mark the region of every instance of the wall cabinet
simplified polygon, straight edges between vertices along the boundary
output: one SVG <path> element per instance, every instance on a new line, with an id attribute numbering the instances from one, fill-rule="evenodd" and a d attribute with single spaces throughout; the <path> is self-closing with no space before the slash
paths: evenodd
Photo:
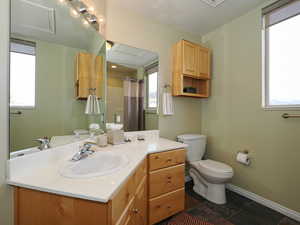
<path id="1" fill-rule="evenodd" d="M 104 63 L 103 56 L 98 56 L 88 53 L 82 53 L 82 52 L 77 54 L 76 58 L 75 69 L 75 94 L 77 99 L 86 99 L 90 93 L 90 88 L 96 88 L 96 96 L 100 98 L 102 97 L 104 81 Z"/>
<path id="2" fill-rule="evenodd" d="M 179 212 L 184 210 L 184 172 L 185 150 L 181 149 L 159 153 L 151 154 L 138 167 L 109 202 L 105 203 L 98 202 L 65 196 L 18 187 L 14 187 L 14 215 L 15 225 L 65 225 L 69 224 L 76 225 L 147 225 L 151 225 Z"/>
<path id="3" fill-rule="evenodd" d="M 211 76 L 210 71 L 211 64 L 210 60 L 211 56 L 211 50 L 202 46 L 185 40 L 182 40 L 173 46 L 173 62 L 172 66 L 173 82 L 173 95 L 176 96 L 199 97 L 205 98 L 209 96 L 210 86 L 210 80 Z"/>

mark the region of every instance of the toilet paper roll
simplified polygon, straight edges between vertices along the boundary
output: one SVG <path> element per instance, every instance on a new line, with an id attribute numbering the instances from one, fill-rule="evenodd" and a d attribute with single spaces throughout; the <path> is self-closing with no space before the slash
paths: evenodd
<path id="1" fill-rule="evenodd" d="M 250 160 L 249 155 L 245 153 L 239 152 L 237 155 L 237 156 L 236 160 L 240 163 L 246 165 L 250 165 Z"/>

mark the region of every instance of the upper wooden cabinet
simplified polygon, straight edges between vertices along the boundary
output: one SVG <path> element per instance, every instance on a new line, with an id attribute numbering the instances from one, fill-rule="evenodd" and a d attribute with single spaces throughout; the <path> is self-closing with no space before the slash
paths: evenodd
<path id="1" fill-rule="evenodd" d="M 75 92 L 76 98 L 81 99 L 86 99 L 90 93 L 90 88 L 96 88 L 96 93 L 95 93 L 98 98 L 102 97 L 103 90 L 104 74 L 104 67 L 103 56 L 98 56 L 88 53 L 82 53 L 82 52 L 77 54 L 76 58 L 75 75 Z"/>
<path id="2" fill-rule="evenodd" d="M 185 40 L 181 40 L 181 41 L 175 44 L 173 48 L 173 66 L 172 70 L 173 76 L 173 95 L 176 96 L 201 97 L 204 98 L 209 96 L 210 86 L 210 80 L 211 76 L 210 71 L 211 61 L 210 63 L 211 54 L 211 50 L 207 48 L 202 46 Z M 193 89 L 195 93 L 192 93 L 191 89 Z"/>
<path id="3" fill-rule="evenodd" d="M 195 44 L 191 43 L 187 41 L 183 41 L 182 44 L 183 52 L 182 61 L 182 73 L 193 76 L 197 76 L 198 72 L 199 65 L 198 60 L 199 62 L 198 57 L 199 53 L 198 50 L 198 46 Z"/>

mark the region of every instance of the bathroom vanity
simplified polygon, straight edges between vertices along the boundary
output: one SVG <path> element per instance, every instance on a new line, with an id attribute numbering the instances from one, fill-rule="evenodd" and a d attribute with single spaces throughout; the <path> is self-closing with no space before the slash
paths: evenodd
<path id="1" fill-rule="evenodd" d="M 139 225 L 154 224 L 184 209 L 184 192 L 185 144 L 160 138 L 141 142 L 137 142 L 103 148 L 99 151 L 109 151 L 124 155 L 129 159 L 128 164 L 118 171 L 104 176 L 75 179 L 63 177 L 60 173 L 60 169 L 78 148 L 82 142 L 66 145 L 23 157 L 16 158 L 9 161 L 10 174 L 8 183 L 14 186 L 15 225 L 41 225 L 66 224 L 79 225 L 83 224 L 90 225 L 121 225 L 126 224 Z M 96 157 L 97 152 L 92 155 L 88 157 Z M 35 166 L 31 163 L 33 159 L 36 163 Z"/>

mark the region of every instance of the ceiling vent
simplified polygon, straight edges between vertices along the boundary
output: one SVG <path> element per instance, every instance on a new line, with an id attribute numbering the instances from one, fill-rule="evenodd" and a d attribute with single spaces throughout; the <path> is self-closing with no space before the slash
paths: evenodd
<path id="1" fill-rule="evenodd" d="M 216 7 L 223 3 L 225 0 L 201 0 L 204 2 L 213 7 Z"/>
<path id="2" fill-rule="evenodd" d="M 44 32 L 52 34 L 55 34 L 55 12 L 54 8 L 50 8 L 28 0 L 13 0 L 12 3 L 12 21 L 13 27 L 17 29 L 20 33 L 25 32 Z"/>

